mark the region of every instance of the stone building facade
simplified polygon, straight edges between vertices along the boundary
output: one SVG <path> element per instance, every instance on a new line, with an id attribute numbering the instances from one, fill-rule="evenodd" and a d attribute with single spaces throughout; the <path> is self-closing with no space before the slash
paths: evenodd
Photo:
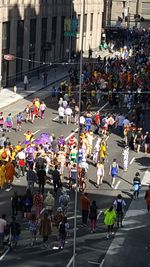
<path id="1" fill-rule="evenodd" d="M 104 5 L 105 17 L 104 15 L 105 21 L 105 27 L 113 26 L 130 27 L 134 27 L 132 26 L 138 27 L 142 26 L 143 27 L 149 28 L 150 22 L 150 0 L 129 0 L 125 1 L 115 0 L 104 0 Z M 118 21 L 118 18 L 122 19 L 122 23 Z M 135 16 L 140 16 L 140 17 L 136 19 Z M 128 21 L 124 18 L 128 17 Z M 142 19 L 140 18 L 144 18 L 144 20 Z"/>
<path id="2" fill-rule="evenodd" d="M 42 62 L 50 62 L 59 61 L 68 57 L 71 49 L 75 51 L 80 50 L 80 45 L 81 29 L 80 25 L 82 16 L 82 0 L 0 0 L 0 62 L 1 60 L 0 69 L 0 79 L 2 82 L 3 86 L 13 85 L 18 80 L 22 78 L 25 73 L 29 73 L 32 77 L 32 71 L 43 65 Z M 84 29 L 84 44 L 83 50 L 86 52 L 89 48 L 95 49 L 99 46 L 101 37 L 101 26 L 103 6 L 103 0 L 85 0 Z M 78 20 L 78 33 L 73 37 L 64 36 L 64 22 L 66 18 L 71 18 L 75 16 Z M 15 60 L 9 61 L 4 59 L 4 55 L 8 54 L 11 54 L 15 56 Z"/>

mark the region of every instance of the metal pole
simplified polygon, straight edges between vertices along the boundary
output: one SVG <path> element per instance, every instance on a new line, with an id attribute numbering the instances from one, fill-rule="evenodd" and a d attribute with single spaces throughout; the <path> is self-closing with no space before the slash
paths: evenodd
<path id="1" fill-rule="evenodd" d="M 78 159 L 79 151 L 80 129 L 80 124 L 81 106 L 81 99 L 82 81 L 82 77 L 83 59 L 83 40 L 84 26 L 83 28 L 84 22 L 85 4 L 85 0 L 82 0 L 82 9 L 81 20 L 80 43 L 80 69 L 79 76 L 80 74 L 79 92 L 79 113 L 78 130 L 78 141 L 77 164 L 76 184 L 75 195 L 75 204 L 74 221 L 74 233 L 73 250 L 73 267 L 77 266 L 76 265 L 76 237 L 77 219 L 77 209 L 78 191 L 78 170 L 79 164 Z"/>
<path id="2" fill-rule="evenodd" d="M 72 37 L 70 34 L 69 39 L 69 61 L 71 59 L 71 55 L 72 45 Z M 72 29 L 72 12 L 73 6 L 72 8 L 73 3 L 71 3 L 70 17 L 71 19 L 71 31 Z"/>

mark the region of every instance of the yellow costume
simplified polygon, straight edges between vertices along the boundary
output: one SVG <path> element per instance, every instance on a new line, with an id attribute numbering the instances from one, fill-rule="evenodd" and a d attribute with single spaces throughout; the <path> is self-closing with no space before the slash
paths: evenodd
<path id="1" fill-rule="evenodd" d="M 5 181 L 5 169 L 4 165 L 1 165 L 0 168 L 0 188 L 3 188 Z"/>

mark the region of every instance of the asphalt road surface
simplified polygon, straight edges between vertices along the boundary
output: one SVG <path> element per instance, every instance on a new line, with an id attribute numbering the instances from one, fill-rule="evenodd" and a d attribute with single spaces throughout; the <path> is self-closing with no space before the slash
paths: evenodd
<path id="1" fill-rule="evenodd" d="M 129 167 L 127 172 L 123 172 L 122 165 L 122 145 L 123 145 L 121 137 L 114 133 L 113 132 L 108 140 L 108 161 L 106 164 L 105 178 L 102 186 L 98 190 L 95 186 L 96 178 L 96 169 L 89 159 L 89 170 L 86 191 L 88 192 L 90 200 L 96 200 L 99 210 L 99 216 L 96 233 L 91 233 L 89 227 L 82 227 L 81 223 L 80 200 L 80 193 L 78 194 L 77 227 L 77 249 L 76 266 L 80 267 L 87 266 L 94 266 L 94 263 L 101 263 L 107 251 L 112 240 L 106 240 L 106 228 L 103 222 L 103 215 L 101 212 L 111 205 L 118 194 L 121 193 L 127 204 L 127 210 L 131 202 L 132 190 L 132 182 L 135 172 L 139 170 L 142 178 L 150 163 L 149 155 L 144 155 L 141 151 L 138 155 L 134 152 L 130 152 L 129 161 Z M 41 238 L 38 237 L 37 244 L 33 247 L 29 247 L 29 238 L 26 221 L 23 221 L 23 229 L 20 242 L 17 249 L 10 251 L 5 255 L 0 258 L 0 266 L 15 267 L 66 267 L 72 257 L 73 249 L 73 229 L 74 207 L 74 192 L 69 192 L 71 198 L 68 215 L 70 226 L 69 235 L 64 251 L 58 251 L 58 242 L 56 233 L 52 233 L 49 242 L 49 246 L 46 250 L 41 248 Z M 49 90 L 37 92 L 36 96 L 45 101 L 47 108 L 44 120 L 36 119 L 34 124 L 24 123 L 22 128 L 22 132 L 17 132 L 13 131 L 7 134 L 13 143 L 24 140 L 23 133 L 29 129 L 33 132 L 37 132 L 36 137 L 38 137 L 40 133 L 45 132 L 54 133 L 57 137 L 62 134 L 67 137 L 78 127 L 73 124 L 69 124 L 67 127 L 66 124 L 60 125 L 57 120 L 57 103 L 52 101 L 49 95 Z M 19 180 L 15 179 L 14 184 L 14 189 L 8 192 L 4 191 L 0 192 L 0 213 L 5 212 L 9 218 L 11 211 L 10 198 L 14 190 L 18 190 L 21 194 L 25 191 L 26 185 L 26 180 L 25 177 Z M 118 178 L 117 178 L 115 190 L 110 187 L 109 166 L 114 158 L 118 159 L 120 168 Z M 4 109 L 5 114 L 10 111 L 15 115 L 18 111 L 23 110 L 25 106 L 34 96 L 30 96 L 30 99 L 22 100 Z M 146 114 L 146 127 L 149 128 L 149 111 Z M 108 111 L 110 107 L 106 106 L 102 112 Z M 49 185 L 45 186 L 48 190 Z M 98 110 L 100 107 L 96 107 Z"/>

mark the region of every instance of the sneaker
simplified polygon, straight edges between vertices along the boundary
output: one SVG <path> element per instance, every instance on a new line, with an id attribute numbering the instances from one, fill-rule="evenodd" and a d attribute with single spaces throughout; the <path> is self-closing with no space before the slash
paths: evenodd
<path id="1" fill-rule="evenodd" d="M 109 239 L 109 234 L 107 234 L 106 238 Z"/>

